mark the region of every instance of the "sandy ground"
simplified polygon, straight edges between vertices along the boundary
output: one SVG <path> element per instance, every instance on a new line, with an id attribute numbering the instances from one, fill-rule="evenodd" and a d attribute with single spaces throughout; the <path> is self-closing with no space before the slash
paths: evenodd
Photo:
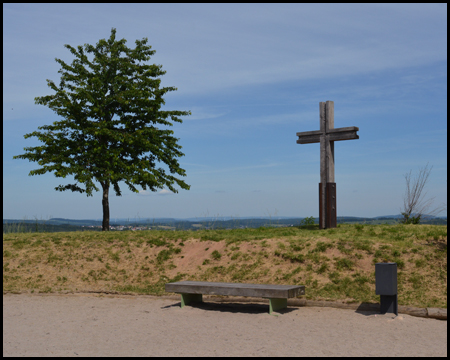
<path id="1" fill-rule="evenodd" d="M 298 307 L 289 307 L 277 316 L 268 315 L 268 304 L 258 303 L 221 303 L 208 300 L 202 304 L 181 309 L 179 300 L 146 296 L 104 296 L 84 294 L 66 295 L 18 295 L 8 294 L 3 296 L 3 356 L 443 356 L 447 357 L 447 321 L 392 314 L 378 315 L 374 313 L 330 308 Z"/>

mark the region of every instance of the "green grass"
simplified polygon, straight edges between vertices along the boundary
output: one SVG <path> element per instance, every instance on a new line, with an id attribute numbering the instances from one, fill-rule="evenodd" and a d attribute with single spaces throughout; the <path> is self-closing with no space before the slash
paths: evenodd
<path id="1" fill-rule="evenodd" d="M 396 261 L 398 266 L 399 305 L 430 307 L 447 307 L 447 228 L 443 226 L 394 224 L 386 225 L 341 224 L 335 229 L 319 230 L 316 225 L 282 228 L 273 227 L 253 229 L 178 231 L 161 231 L 117 232 L 17 233 L 3 234 L 3 292 L 48 292 L 71 291 L 115 291 L 128 293 L 160 295 L 164 293 L 164 284 L 175 279 L 213 281 L 288 284 L 306 284 L 306 298 L 354 301 L 379 302 L 379 296 L 375 295 L 374 264 L 383 261 Z M 196 244 L 201 247 L 196 251 Z"/>

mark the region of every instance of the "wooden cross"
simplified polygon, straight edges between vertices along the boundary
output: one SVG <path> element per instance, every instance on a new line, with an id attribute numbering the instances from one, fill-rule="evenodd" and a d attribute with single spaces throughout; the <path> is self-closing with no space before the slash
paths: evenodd
<path id="1" fill-rule="evenodd" d="M 354 127 L 334 128 L 334 101 L 328 101 L 324 102 L 320 102 L 320 130 L 316 131 L 300 132 L 296 133 L 298 137 L 297 144 L 320 143 L 320 172 L 319 195 L 319 228 L 322 229 L 336 227 L 337 223 L 336 198 L 336 187 L 334 170 L 335 166 L 334 159 L 334 141 L 359 139 L 357 132 L 360 128 Z"/>

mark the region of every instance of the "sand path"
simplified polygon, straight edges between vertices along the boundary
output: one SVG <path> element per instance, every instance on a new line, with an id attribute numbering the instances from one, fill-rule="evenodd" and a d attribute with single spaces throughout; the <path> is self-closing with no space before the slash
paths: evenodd
<path id="1" fill-rule="evenodd" d="M 60 295 L 18 295 L 8 294 L 3 296 L 3 356 L 447 356 L 447 321 L 415 317 L 401 314 L 396 318 L 394 314 L 376 315 L 372 312 L 357 312 L 343 309 L 304 307 L 290 307 L 278 316 L 268 315 L 268 304 L 248 304 L 208 302 L 198 306 L 181 308 L 179 300 L 146 296 L 103 296 L 88 294 Z"/>

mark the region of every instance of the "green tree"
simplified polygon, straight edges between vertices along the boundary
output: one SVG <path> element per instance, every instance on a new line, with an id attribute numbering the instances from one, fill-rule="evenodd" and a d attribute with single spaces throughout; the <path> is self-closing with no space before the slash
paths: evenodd
<path id="1" fill-rule="evenodd" d="M 190 111 L 162 111 L 161 106 L 165 104 L 163 97 L 167 92 L 178 90 L 174 87 L 160 87 L 160 76 L 165 74 L 161 65 L 145 64 L 155 52 L 147 43 L 148 39 L 137 40 L 135 49 L 127 48 L 125 39 L 115 41 L 116 29 L 112 28 L 109 40 L 101 39 L 95 46 L 88 44 L 75 48 L 69 45 L 64 45 L 76 57 L 70 66 L 60 59 L 55 59 L 61 66 L 59 88 L 50 80 L 46 81 L 55 94 L 35 98 L 35 103 L 47 106 L 63 119 L 50 125 L 39 126 L 37 131 L 24 135 L 25 138 L 36 137 L 42 142 L 41 146 L 24 148 L 25 154 L 14 156 L 13 159 L 26 159 L 37 162 L 41 168 L 30 171 L 29 176 L 53 172 L 56 177 L 74 176 L 76 183 L 55 187 L 59 191 L 72 190 L 92 196 L 93 190 L 99 191 L 94 181 L 100 182 L 103 192 L 103 218 L 102 231 L 109 230 L 109 189 L 112 184 L 117 196 L 121 195 L 119 182 L 124 181 L 132 192 L 138 192 L 136 186 L 153 191 L 166 187 L 176 194 L 175 183 L 183 189 L 189 190 L 190 186 L 174 175 L 187 176 L 176 159 L 184 155 L 172 131 L 167 127 L 173 125 L 172 121 L 181 123 L 179 116 L 191 115 Z"/>

